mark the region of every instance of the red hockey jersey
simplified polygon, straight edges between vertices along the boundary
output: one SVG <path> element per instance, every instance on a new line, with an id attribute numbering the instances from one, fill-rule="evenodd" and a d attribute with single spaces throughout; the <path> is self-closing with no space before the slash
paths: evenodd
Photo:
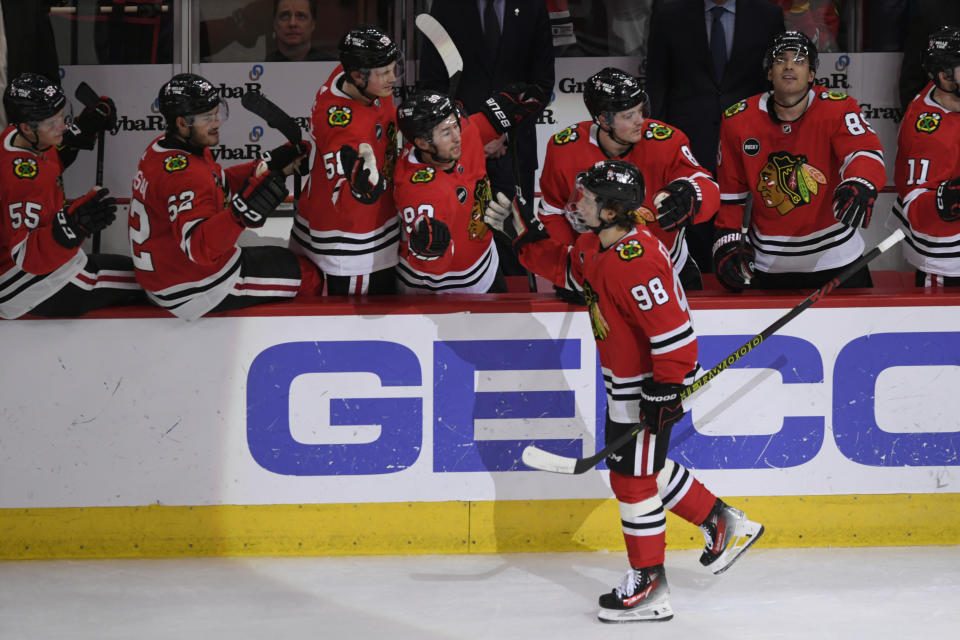
<path id="1" fill-rule="evenodd" d="M 607 390 L 608 408 L 611 419 L 621 423 L 637 423 L 639 419 L 639 394 L 641 381 L 652 376 L 659 382 L 689 383 L 697 365 L 697 344 L 684 291 L 665 246 L 644 227 L 637 227 L 612 246 L 602 250 L 597 233 L 580 234 L 573 247 L 561 246 L 551 238 L 523 245 L 520 251 L 520 261 L 525 267 L 549 279 L 557 285 L 582 291 L 586 299 Z"/>
<path id="2" fill-rule="evenodd" d="M 379 99 L 366 106 L 348 96 L 339 86 L 344 74 L 339 65 L 317 93 L 311 116 L 311 169 L 299 201 L 299 210 L 294 220 L 292 238 L 309 258 L 325 273 L 337 276 L 365 275 L 397 265 L 398 255 L 399 225 L 393 201 L 392 178 L 398 154 L 395 109 L 392 98 Z M 354 199 L 340 161 L 339 150 L 345 144 L 357 149 L 364 142 L 372 146 L 377 163 L 377 168 L 387 181 L 387 190 L 372 204 L 364 204 Z"/>
<path id="3" fill-rule="evenodd" d="M 941 182 L 960 176 L 960 153 L 957 149 L 957 143 L 960 138 L 960 113 L 948 111 L 932 99 L 933 86 L 931 82 L 909 105 L 900 126 L 898 141 L 898 152 L 895 169 L 895 182 L 899 198 L 894 208 L 894 215 L 900 220 L 905 232 L 904 257 L 911 265 L 927 273 L 955 277 L 960 275 L 960 223 L 943 221 L 938 215 L 935 204 L 937 188 Z"/>
<path id="4" fill-rule="evenodd" d="M 644 206 L 654 212 L 653 199 L 659 190 L 674 180 L 685 179 L 694 183 L 701 195 L 702 203 L 693 223 L 705 222 L 714 216 L 719 205 L 719 190 L 709 173 L 701 167 L 690 151 L 687 137 L 679 130 L 656 120 L 648 119 L 643 139 L 635 144 L 625 156 L 618 158 L 633 163 L 643 174 L 646 192 Z M 598 126 L 590 121 L 585 121 L 562 130 L 553 136 L 547 146 L 546 155 L 540 181 L 541 198 L 539 211 L 541 220 L 553 239 L 561 243 L 573 245 L 577 234 L 564 216 L 564 208 L 573 189 L 577 174 L 587 170 L 597 162 L 609 159 L 597 142 Z M 653 234 L 670 249 L 670 254 L 678 272 L 683 268 L 689 255 L 684 238 L 685 228 L 665 233 L 655 221 L 648 225 Z"/>
<path id="5" fill-rule="evenodd" d="M 797 121 L 776 123 L 767 109 L 769 93 L 759 94 L 731 106 L 725 111 L 721 124 L 718 172 L 721 194 L 721 206 L 715 224 L 717 228 L 741 229 L 747 196 L 753 197 L 749 237 L 756 250 L 755 266 L 760 271 L 771 273 L 818 271 L 848 265 L 862 254 L 864 243 L 858 229 L 843 225 L 833 216 L 832 203 L 834 190 L 842 180 L 853 177 L 865 178 L 879 190 L 885 185 L 886 177 L 880 140 L 863 115 L 855 99 L 815 85 L 809 92 L 807 109 Z"/>
<path id="6" fill-rule="evenodd" d="M 54 217 L 64 206 L 64 193 L 62 179 L 63 166 L 56 149 L 51 149 L 38 153 L 20 149 L 12 144 L 17 129 L 12 126 L 3 131 L 0 153 L 0 203 L 3 221 L 0 231 L 0 317 L 11 319 L 21 316 L 57 292 L 85 266 L 86 257 L 80 248 L 67 249 L 54 240 L 52 226 Z"/>
<path id="7" fill-rule="evenodd" d="M 493 283 L 499 263 L 492 232 L 483 221 L 483 213 L 491 197 L 490 181 L 486 173 L 485 144 L 498 136 L 482 113 L 462 119 L 461 157 L 452 170 L 445 171 L 420 161 L 411 144 L 407 144 L 395 171 L 394 199 L 403 229 L 397 274 L 401 289 L 404 293 L 485 293 Z M 414 221 L 422 215 L 432 217 L 445 223 L 450 228 L 451 242 L 445 254 L 438 259 L 424 260 L 412 253 L 409 246 L 409 237 Z"/>
<path id="8" fill-rule="evenodd" d="M 128 220 L 131 251 L 138 281 L 154 303 L 185 319 L 198 319 L 225 298 L 240 277 L 240 249 L 236 243 L 244 228 L 234 217 L 229 208 L 230 191 L 239 189 L 255 164 L 247 163 L 223 170 L 213 158 L 209 147 L 198 153 L 177 142 L 162 137 L 154 140 L 141 157 L 132 188 L 132 197 Z"/>

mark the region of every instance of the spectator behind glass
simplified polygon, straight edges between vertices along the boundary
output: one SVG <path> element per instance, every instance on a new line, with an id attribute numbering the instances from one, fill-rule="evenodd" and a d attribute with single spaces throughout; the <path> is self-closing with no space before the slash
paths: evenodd
<path id="1" fill-rule="evenodd" d="M 266 61 L 274 62 L 291 61 L 320 60 L 325 59 L 320 50 L 314 47 L 311 41 L 316 23 L 316 0 L 274 0 L 274 9 L 273 26 L 277 49 L 266 57 Z"/>
<path id="2" fill-rule="evenodd" d="M 810 37 L 820 53 L 841 51 L 838 41 L 840 24 L 839 15 L 839 3 L 834 0 L 770 0 L 780 6 L 783 12 L 785 26 L 787 30 L 800 31 Z"/>

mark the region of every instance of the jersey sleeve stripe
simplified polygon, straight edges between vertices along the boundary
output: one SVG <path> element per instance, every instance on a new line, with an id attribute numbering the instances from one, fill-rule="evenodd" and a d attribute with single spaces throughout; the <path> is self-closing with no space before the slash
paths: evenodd
<path id="1" fill-rule="evenodd" d="M 540 206 L 541 214 L 546 215 L 564 215 L 564 209 L 548 204 L 545 200 L 541 198 L 540 202 Z"/>
<path id="2" fill-rule="evenodd" d="M 884 167 L 884 163 L 882 151 L 870 150 L 859 150 L 848 155 L 845 159 L 839 171 L 840 175 L 844 178 L 846 178 L 845 172 L 850 163 L 859 157 L 865 157 L 874 159 Z"/>
<path id="3" fill-rule="evenodd" d="M 725 203 L 736 204 L 743 204 L 746 202 L 749 192 L 743 192 L 741 193 L 721 193 L 720 196 L 721 202 Z"/>
<path id="4" fill-rule="evenodd" d="M 194 261 L 191 248 L 191 236 L 194 229 L 204 219 L 197 219 L 184 224 L 182 230 L 182 234 L 180 246 L 182 251 L 184 252 L 191 261 Z"/>
<path id="5" fill-rule="evenodd" d="M 695 341 L 696 335 L 690 323 L 686 322 L 685 324 L 676 330 L 657 336 L 651 336 L 650 340 L 651 354 L 658 355 L 679 349 Z"/>

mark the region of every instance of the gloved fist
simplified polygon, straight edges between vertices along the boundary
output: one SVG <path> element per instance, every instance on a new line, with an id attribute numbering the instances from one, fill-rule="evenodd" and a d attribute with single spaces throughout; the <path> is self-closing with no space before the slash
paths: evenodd
<path id="1" fill-rule="evenodd" d="M 309 142 L 302 141 L 295 144 L 289 142 L 262 154 L 262 159 L 266 161 L 268 169 L 272 172 L 276 171 L 288 175 L 294 172 L 304 176 L 308 170 L 307 164 L 311 146 Z"/>
<path id="2" fill-rule="evenodd" d="M 947 222 L 953 222 L 960 219 L 960 177 L 944 181 L 938 186 L 936 193 L 936 206 L 937 212 L 941 219 Z"/>
<path id="3" fill-rule="evenodd" d="M 451 236 L 449 228 L 444 222 L 422 214 L 413 223 L 409 238 L 409 246 L 412 253 L 421 260 L 430 261 L 435 260 L 443 256 L 451 243 Z"/>
<path id="4" fill-rule="evenodd" d="M 836 187 L 833 197 L 833 210 L 835 218 L 843 224 L 849 227 L 861 226 L 866 229 L 869 224 L 872 211 L 877 195 L 877 191 L 874 185 L 867 180 L 857 177 L 853 177 L 843 181 Z"/>
<path id="5" fill-rule="evenodd" d="M 741 232 L 727 229 L 718 229 L 716 238 L 712 250 L 714 266 L 714 271 L 719 282 L 725 287 L 734 291 L 739 291 L 749 286 L 755 272 L 754 268 L 755 250 L 746 238 L 743 238 Z"/>
<path id="6" fill-rule="evenodd" d="M 654 198 L 654 205 L 657 210 L 657 220 L 664 231 L 671 231 L 676 229 L 688 220 L 692 220 L 699 210 L 701 202 L 701 195 L 699 187 L 694 182 L 682 179 L 677 179 L 666 185 Z"/>
<path id="7" fill-rule="evenodd" d="M 546 106 L 546 97 L 540 87 L 533 84 L 513 83 L 494 93 L 486 100 L 482 108 L 484 114 L 496 131 L 501 135 L 514 128 L 529 118 L 537 116 Z"/>
<path id="8" fill-rule="evenodd" d="M 115 198 L 108 197 L 109 191 L 104 188 L 95 188 L 60 211 L 54 216 L 52 231 L 55 241 L 65 248 L 72 249 L 78 247 L 84 239 L 107 227 L 115 220 L 116 204 Z"/>
<path id="9" fill-rule="evenodd" d="M 233 196 L 230 205 L 231 211 L 237 221 L 243 226 L 249 228 L 258 228 L 264 225 L 268 217 L 286 197 L 288 193 L 283 175 L 274 171 L 262 172 L 256 171 L 246 181 L 238 193 Z"/>
<path id="10" fill-rule="evenodd" d="M 102 131 L 114 128 L 117 123 L 117 112 L 115 102 L 110 98 L 102 95 L 97 103 L 88 106 L 73 120 L 64 135 L 64 145 L 73 148 L 89 150 L 94 148 L 97 136 Z"/>
<path id="11" fill-rule="evenodd" d="M 372 147 L 367 143 L 360 143 L 358 151 L 349 145 L 343 145 L 340 150 L 340 163 L 351 188 L 351 192 L 356 200 L 364 204 L 373 204 L 386 189 L 386 181 L 377 169 L 376 162 Z"/>
<path id="12" fill-rule="evenodd" d="M 685 386 L 674 383 L 662 383 L 650 378 L 642 381 L 640 388 L 640 412 L 641 420 L 652 435 L 667 431 L 684 416 L 684 411 L 679 393 Z"/>

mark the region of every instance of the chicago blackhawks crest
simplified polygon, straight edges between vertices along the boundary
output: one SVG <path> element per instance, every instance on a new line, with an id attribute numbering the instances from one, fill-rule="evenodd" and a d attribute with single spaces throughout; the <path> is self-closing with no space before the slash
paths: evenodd
<path id="1" fill-rule="evenodd" d="M 641 257 L 644 253 L 643 247 L 636 238 L 633 238 L 628 241 L 621 243 L 616 247 L 616 251 L 621 260 L 628 261 Z"/>
<path id="2" fill-rule="evenodd" d="M 564 145 L 573 142 L 578 139 L 579 135 L 574 126 L 570 126 L 560 131 L 553 136 L 553 142 L 557 145 Z"/>
<path id="3" fill-rule="evenodd" d="M 652 139 L 660 141 L 670 139 L 675 131 L 671 127 L 661 124 L 651 122 L 644 134 L 646 139 Z"/>
<path id="4" fill-rule="evenodd" d="M 18 178 L 25 179 L 32 179 L 36 177 L 38 173 L 38 166 L 36 160 L 32 158 L 16 158 L 13 162 L 13 172 Z"/>
<path id="5" fill-rule="evenodd" d="M 188 157 L 184 154 L 177 154 L 166 157 L 163 162 L 164 170 L 171 173 L 183 170 L 187 168 L 189 164 Z"/>
<path id="6" fill-rule="evenodd" d="M 761 168 L 758 183 L 756 187 L 760 198 L 767 207 L 774 208 L 783 216 L 795 208 L 810 203 L 819 192 L 820 185 L 827 185 L 827 177 L 818 169 L 808 163 L 805 155 L 795 155 L 784 151 L 769 154 L 767 163 Z"/>
<path id="7" fill-rule="evenodd" d="M 727 108 L 724 112 L 724 117 L 729 118 L 733 116 L 746 110 L 747 106 L 747 101 L 741 101 Z"/>
<path id="8" fill-rule="evenodd" d="M 436 170 L 433 166 L 425 166 L 425 167 L 418 169 L 410 178 L 411 183 L 427 183 L 433 180 L 435 176 Z"/>
<path id="9" fill-rule="evenodd" d="M 931 134 L 939 128 L 942 117 L 939 113 L 933 112 L 924 112 L 919 115 L 915 125 L 916 131 L 923 133 Z"/>
<path id="10" fill-rule="evenodd" d="M 348 106 L 342 106 L 334 105 L 328 108 L 328 125 L 335 127 L 345 127 L 350 124 L 352 117 L 352 109 Z"/>

